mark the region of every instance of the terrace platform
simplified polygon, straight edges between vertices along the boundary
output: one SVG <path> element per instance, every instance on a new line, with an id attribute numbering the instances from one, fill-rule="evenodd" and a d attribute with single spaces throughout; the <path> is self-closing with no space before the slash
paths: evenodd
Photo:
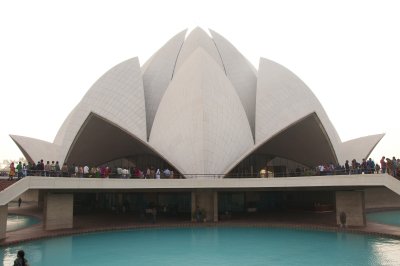
<path id="1" fill-rule="evenodd" d="M 400 181 L 387 174 L 370 174 L 366 175 L 343 175 L 321 176 L 308 176 L 276 178 L 217 178 L 213 179 L 200 177 L 191 179 L 116 179 L 94 178 L 72 178 L 50 177 L 29 176 L 22 179 L 0 192 L 0 206 L 5 205 L 26 191 L 32 189 L 52 191 L 83 191 L 88 190 L 92 191 L 96 190 L 101 191 L 141 191 L 158 190 L 169 191 L 188 189 L 213 189 L 220 190 L 261 189 L 265 190 L 288 189 L 303 189 L 305 190 L 327 188 L 333 190 L 349 190 L 360 189 L 368 187 L 386 187 L 400 196 Z"/>
<path id="2" fill-rule="evenodd" d="M 347 215 L 347 224 L 351 227 L 358 226 L 358 231 L 368 230 L 373 227 L 373 232 L 377 233 L 383 230 L 394 232 L 390 235 L 397 235 L 397 230 L 386 226 L 384 230 L 380 225 L 366 224 L 365 219 L 365 190 L 377 190 L 372 195 L 372 200 L 368 199 L 372 208 L 380 206 L 373 204 L 383 199 L 390 205 L 386 207 L 400 207 L 400 181 L 386 174 L 371 174 L 366 175 L 303 176 L 299 177 L 271 178 L 223 178 L 163 179 L 120 179 L 44 177 L 32 176 L 26 177 L 0 191 L 0 215 L 5 218 L 13 209 L 7 205 L 27 191 L 42 191 L 45 196 L 41 210 L 42 224 L 33 227 L 39 232 L 37 237 L 52 236 L 52 234 L 72 234 L 84 231 L 98 231 L 124 228 L 135 228 L 144 224 L 128 217 L 122 220 L 130 222 L 119 225 L 118 221 L 109 226 L 91 221 L 84 222 L 83 215 L 73 213 L 74 193 L 119 192 L 123 193 L 150 192 L 183 192 L 191 193 L 191 211 L 195 211 L 197 205 L 205 209 L 208 222 L 217 222 L 221 224 L 242 223 L 240 219 L 236 221 L 219 219 L 218 202 L 218 193 L 229 191 L 331 191 L 336 193 L 336 210 L 328 220 L 319 218 L 324 215 L 316 215 L 317 225 L 330 230 L 336 230 L 339 223 L 339 214 L 344 210 Z M 282 226 L 286 223 L 290 226 L 302 225 L 315 226 L 312 222 L 303 219 L 311 214 L 304 215 L 300 213 L 288 218 L 287 221 L 275 221 L 262 216 L 244 217 L 243 223 L 248 224 L 249 222 L 271 226 L 276 225 Z M 2 219 L 0 239 L 4 238 L 8 241 L 16 241 L 20 238 L 5 232 L 6 224 L 6 219 Z M 173 219 L 161 221 L 165 225 L 171 224 L 175 226 L 181 224 L 192 225 L 191 218 L 182 221 Z M 94 219 L 108 221 L 107 217 Z M 378 189 L 386 189 L 384 195 Z M 393 194 L 397 200 L 392 202 Z M 25 233 L 31 236 L 29 231 Z M 387 197 L 390 193 L 392 198 Z"/>

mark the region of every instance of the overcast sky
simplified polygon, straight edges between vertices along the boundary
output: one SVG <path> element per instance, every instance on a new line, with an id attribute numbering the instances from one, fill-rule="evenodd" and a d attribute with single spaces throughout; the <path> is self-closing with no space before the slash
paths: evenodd
<path id="1" fill-rule="evenodd" d="M 60 126 L 68 114 L 98 78 L 113 66 L 127 59 L 138 56 L 141 64 L 177 33 L 186 28 L 190 30 L 197 26 L 213 29 L 230 41 L 258 69 L 259 58 L 264 57 L 280 63 L 292 71 L 304 81 L 319 99 L 343 141 L 367 135 L 382 133 L 386 135 L 371 155 L 376 161 L 383 155 L 400 156 L 400 103 L 400 1 L 273 1 L 183 1 L 56 1 L 36 1 L 0 1 L 0 87 L 1 95 L 0 162 L 4 159 L 16 159 L 23 155 L 8 135 L 13 134 L 32 137 L 52 142 Z"/>

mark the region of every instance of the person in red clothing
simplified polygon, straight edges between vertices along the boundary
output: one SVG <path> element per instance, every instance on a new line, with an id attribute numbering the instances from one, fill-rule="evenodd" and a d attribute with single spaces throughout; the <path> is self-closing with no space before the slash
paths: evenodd
<path id="1" fill-rule="evenodd" d="M 385 156 L 382 156 L 382 159 L 380 161 L 382 172 L 382 173 L 386 173 L 387 165 L 386 161 L 385 160 Z"/>
<path id="2" fill-rule="evenodd" d="M 11 162 L 10 167 L 9 176 L 8 180 L 11 180 L 9 181 L 13 180 L 13 179 L 15 175 L 15 169 L 14 162 Z"/>

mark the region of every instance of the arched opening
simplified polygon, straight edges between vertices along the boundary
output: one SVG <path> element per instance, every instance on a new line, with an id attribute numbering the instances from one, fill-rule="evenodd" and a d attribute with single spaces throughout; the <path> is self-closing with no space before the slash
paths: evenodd
<path id="1" fill-rule="evenodd" d="M 164 159 L 160 156 L 143 141 L 130 134 L 111 122 L 93 113 L 91 113 L 88 117 L 78 133 L 66 157 L 65 162 L 69 165 L 87 165 L 90 167 L 109 166 L 115 175 L 118 168 L 126 169 L 130 170 L 129 176 L 133 177 L 133 171 L 137 168 L 145 174 L 147 168 L 151 168 L 163 170 L 167 168 L 174 171 L 174 177 L 181 177 L 180 173 Z"/>
<path id="2" fill-rule="evenodd" d="M 227 177 L 263 177 L 274 176 L 279 177 L 286 176 L 313 175 L 312 171 L 320 164 L 332 164 L 337 166 L 338 162 L 335 152 L 328 136 L 316 113 L 312 113 L 283 130 L 258 147 L 255 151 L 250 154 L 231 170 Z"/>

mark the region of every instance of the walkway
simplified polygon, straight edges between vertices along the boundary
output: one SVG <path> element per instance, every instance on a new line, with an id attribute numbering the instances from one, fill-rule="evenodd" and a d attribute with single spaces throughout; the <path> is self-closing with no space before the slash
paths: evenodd
<path id="1" fill-rule="evenodd" d="M 0 191 L 1 191 L 12 185 L 16 182 L 18 181 L 15 179 L 11 181 L 10 181 L 6 179 L 0 179 Z"/>

